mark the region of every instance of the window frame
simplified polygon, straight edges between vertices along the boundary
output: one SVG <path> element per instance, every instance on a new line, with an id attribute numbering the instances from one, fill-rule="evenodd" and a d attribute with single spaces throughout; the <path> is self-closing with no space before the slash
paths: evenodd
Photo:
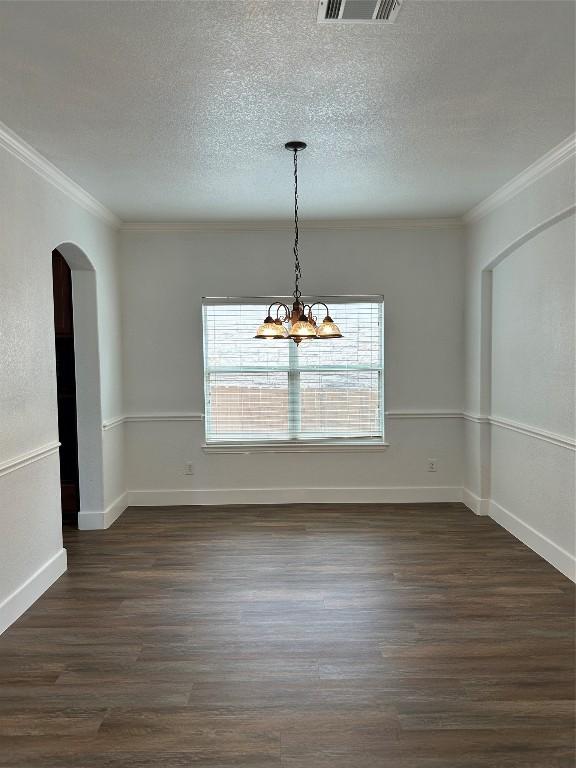
<path id="1" fill-rule="evenodd" d="M 273 301 L 282 301 L 290 305 L 294 297 L 267 296 L 245 297 L 202 297 L 203 371 L 205 414 L 204 423 L 205 441 L 202 446 L 207 453 L 309 452 L 326 451 L 358 452 L 386 449 L 390 445 L 386 440 L 385 397 L 385 308 L 384 298 L 382 294 L 364 295 L 349 295 L 302 297 L 303 302 L 323 301 L 331 307 L 340 304 L 363 303 L 379 303 L 380 357 L 378 365 L 351 367 L 314 367 L 307 370 L 302 366 L 292 366 L 297 357 L 297 348 L 294 342 L 287 340 L 282 343 L 289 344 L 288 366 L 276 366 L 272 369 L 226 366 L 210 370 L 207 361 L 206 307 L 229 304 L 262 306 L 263 310 Z M 299 437 L 294 419 L 299 417 L 299 408 L 294 406 L 294 398 L 299 398 L 300 392 L 299 382 L 301 373 L 312 372 L 325 373 L 351 371 L 375 371 L 378 375 L 379 435 L 360 437 L 333 436 L 321 437 Z M 214 373 L 262 373 L 270 370 L 287 374 L 288 397 L 292 404 L 288 411 L 288 439 L 267 439 L 245 436 L 238 439 L 222 440 L 207 437 L 210 420 L 210 375 Z M 337 309 L 332 312 L 337 320 Z M 323 344 L 322 340 L 313 343 Z"/>

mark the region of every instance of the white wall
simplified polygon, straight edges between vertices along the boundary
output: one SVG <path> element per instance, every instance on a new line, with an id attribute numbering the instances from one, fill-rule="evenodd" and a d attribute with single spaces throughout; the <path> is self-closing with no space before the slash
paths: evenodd
<path id="1" fill-rule="evenodd" d="M 465 421 L 467 454 L 465 476 L 466 502 L 477 511 L 488 513 L 567 575 L 575 577 L 575 543 L 574 447 L 575 433 L 574 320 L 575 254 L 574 231 L 574 151 L 554 153 L 517 183 L 518 193 L 498 199 L 468 227 L 467 271 L 466 410 L 470 417 Z"/>
<path id="2" fill-rule="evenodd" d="M 542 231 L 504 259 L 493 269 L 492 310 L 492 412 L 495 417 L 504 417 L 559 434 L 573 434 L 574 422 L 574 218 L 568 217 Z"/>
<path id="3" fill-rule="evenodd" d="M 203 382 L 201 296 L 242 296 L 284 294 L 290 291 L 292 279 L 291 231 L 287 229 L 254 231 L 122 231 L 121 257 L 125 398 L 127 415 L 139 417 L 126 423 L 127 481 L 133 503 L 202 503 L 307 500 L 447 500 L 459 498 L 462 472 L 462 420 L 445 416 L 463 410 L 463 284 L 462 229 L 437 226 L 427 228 L 303 229 L 301 240 L 304 291 L 314 294 L 352 294 L 381 293 L 385 296 L 386 351 L 386 410 L 394 412 L 425 412 L 425 418 L 389 418 L 386 433 L 391 447 L 383 452 L 349 453 L 215 455 L 202 452 L 203 422 L 159 417 L 163 414 L 189 415 L 203 412 Z M 185 461 L 195 462 L 196 474 L 189 478 L 183 474 Z M 426 458 L 438 458 L 438 473 L 426 471 Z"/>
<path id="4" fill-rule="evenodd" d="M 101 419 L 113 418 L 122 412 L 121 364 L 122 360 L 116 253 L 117 233 L 112 226 L 87 210 L 45 178 L 49 176 L 64 188 L 70 182 L 2 128 L 0 139 L 0 584 L 0 631 L 10 623 L 65 569 L 65 552 L 62 548 L 59 477 L 57 409 L 53 319 L 51 251 L 62 243 L 74 243 L 85 253 L 96 271 L 99 354 L 98 363 Z M 122 463 L 112 468 L 111 454 L 118 456 L 119 435 L 95 441 L 103 455 L 94 457 L 107 468 L 92 490 L 92 499 L 100 499 L 102 508 L 91 511 L 101 515 L 123 489 Z"/>

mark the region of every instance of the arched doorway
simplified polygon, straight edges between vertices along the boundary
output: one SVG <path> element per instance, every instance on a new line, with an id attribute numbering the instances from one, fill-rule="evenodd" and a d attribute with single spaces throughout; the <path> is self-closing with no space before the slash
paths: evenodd
<path id="1" fill-rule="evenodd" d="M 77 524 L 77 518 L 80 508 L 80 499 L 78 457 L 77 414 L 74 340 L 74 325 L 72 293 L 72 277 L 70 267 L 57 249 L 52 254 L 52 265 L 57 391 L 60 468 L 61 503 L 63 523 Z"/>
<path id="2" fill-rule="evenodd" d="M 75 243 L 63 242 L 53 250 L 53 272 L 58 410 L 61 470 L 61 490 L 63 517 L 65 522 L 77 522 L 79 528 L 93 526 L 83 524 L 83 514 L 99 512 L 103 509 L 103 465 L 97 301 L 95 270 L 85 253 Z"/>

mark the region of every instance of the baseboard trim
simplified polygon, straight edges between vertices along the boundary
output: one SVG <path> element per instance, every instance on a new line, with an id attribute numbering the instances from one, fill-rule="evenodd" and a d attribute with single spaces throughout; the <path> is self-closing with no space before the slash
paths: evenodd
<path id="1" fill-rule="evenodd" d="M 109 528 L 120 516 L 129 504 L 129 494 L 125 492 L 103 511 L 81 511 L 78 515 L 78 528 L 81 530 L 103 530 Z"/>
<path id="2" fill-rule="evenodd" d="M 569 578 L 576 582 L 576 558 L 516 516 L 490 499 L 480 498 L 468 489 L 456 486 L 401 487 L 345 488 L 293 488 L 201 489 L 130 490 L 121 495 L 103 512 L 85 512 L 79 514 L 79 529 L 84 530 L 100 530 L 110 527 L 128 506 L 154 507 L 169 506 L 207 506 L 216 505 L 322 503 L 380 503 L 401 504 L 462 502 L 476 515 L 489 516 L 496 522 Z"/>
<path id="3" fill-rule="evenodd" d="M 576 558 L 568 552 L 508 510 L 507 510 L 491 499 L 489 513 L 491 518 L 553 566 L 559 571 L 574 582 L 576 582 Z"/>
<path id="4" fill-rule="evenodd" d="M 430 487 L 384 487 L 362 488 L 323 488 L 219 489 L 202 489 L 133 490 L 128 492 L 130 506 L 172 506 L 264 504 L 323 503 L 414 503 L 439 502 L 460 502 L 462 498 L 462 490 L 460 486 Z"/>
<path id="5" fill-rule="evenodd" d="M 485 516 L 489 515 L 490 500 L 479 497 L 466 488 L 462 488 L 462 500 L 465 505 L 478 516 Z"/>
<path id="6" fill-rule="evenodd" d="M 36 572 L 5 599 L 0 605 L 0 635 L 21 616 L 67 569 L 67 555 L 66 550 L 62 548 L 39 568 Z"/>

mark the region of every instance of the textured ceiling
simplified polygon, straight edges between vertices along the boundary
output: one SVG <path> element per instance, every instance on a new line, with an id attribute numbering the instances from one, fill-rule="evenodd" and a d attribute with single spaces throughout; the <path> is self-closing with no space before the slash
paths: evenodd
<path id="1" fill-rule="evenodd" d="M 452 216 L 464 212 L 574 131 L 574 2 L 405 0 L 395 25 L 317 25 L 317 0 L 194 0 L 190 2 L 0 2 L 0 119 L 124 220 L 192 220 L 282 218 L 291 214 L 291 157 L 282 149 L 284 141 L 300 137 L 310 144 L 301 161 L 302 214 L 308 218 L 364 218 L 388 216 Z"/>

